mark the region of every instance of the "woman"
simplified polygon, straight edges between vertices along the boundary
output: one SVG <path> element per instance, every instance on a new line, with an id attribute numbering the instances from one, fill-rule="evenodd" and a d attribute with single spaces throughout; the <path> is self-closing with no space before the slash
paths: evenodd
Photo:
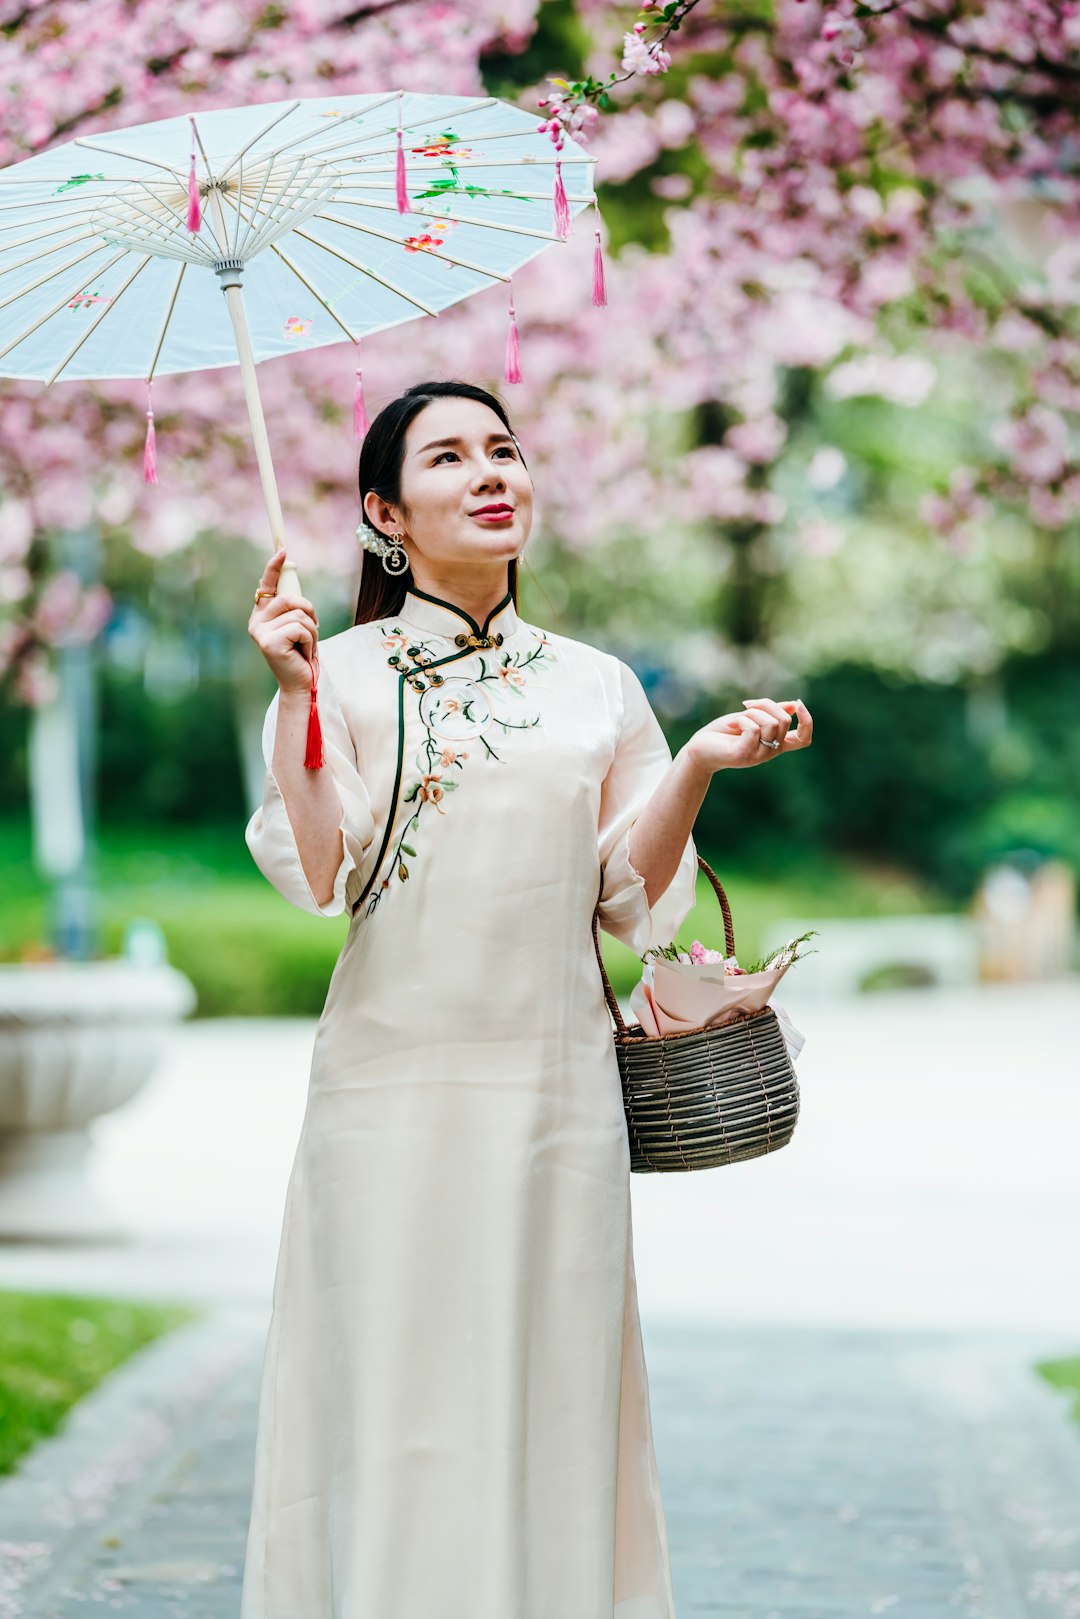
<path id="1" fill-rule="evenodd" d="M 368 546 L 354 627 L 321 643 L 311 601 L 274 592 L 284 552 L 266 565 L 249 628 L 280 686 L 267 714 L 265 795 L 245 834 L 256 864 L 287 899 L 305 911 L 351 918 L 317 1030 L 306 1111 L 288 1188 L 261 1393 L 241 1619 L 673 1619 L 666 1525 L 658 1486 L 633 1268 L 628 1145 L 611 1026 L 590 935 L 598 891 L 602 926 L 638 953 L 672 938 L 693 904 L 697 869 L 691 826 L 714 771 L 756 764 L 809 744 L 812 720 L 801 703 L 756 699 L 700 729 L 674 759 L 634 672 L 616 657 L 520 619 L 516 565 L 531 528 L 534 487 L 501 401 L 470 383 L 419 383 L 380 412 L 361 447 L 359 480 Z M 326 769 L 303 765 L 315 650 Z"/>

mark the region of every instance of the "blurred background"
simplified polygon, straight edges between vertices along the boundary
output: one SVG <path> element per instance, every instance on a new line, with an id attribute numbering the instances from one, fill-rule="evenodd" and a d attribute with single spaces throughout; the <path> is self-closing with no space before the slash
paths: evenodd
<path id="1" fill-rule="evenodd" d="M 781 997 L 805 1037 L 800 1128 L 785 1152 L 713 1175 L 634 1177 L 639 1286 L 644 1320 L 1045 1331 L 1062 1381 L 1080 1382 L 1077 1009 L 1080 744 L 1080 169 L 1080 39 L 1073 7 L 818 4 L 786 0 L 616 8 L 591 0 L 507 0 L 502 4 L 95 6 L 48 0 L 0 23 L 0 63 L 25 85 L 0 142 L 5 164 L 65 139 L 204 106 L 404 86 L 546 104 L 595 153 L 608 306 L 591 305 L 592 220 L 514 277 L 524 382 L 502 382 L 506 303 L 501 288 L 362 343 L 368 413 L 424 376 L 460 376 L 502 392 L 537 487 L 537 516 L 522 567 L 521 616 L 615 652 L 637 669 L 674 750 L 699 726 L 749 697 L 803 698 L 814 718 L 813 747 L 772 767 L 717 776 L 694 835 L 728 892 L 740 958 L 758 957 L 812 926 L 815 949 L 785 977 Z M 293 911 L 254 869 L 242 833 L 263 789 L 259 731 L 274 685 L 245 627 L 268 538 L 237 370 L 158 379 L 155 392 L 159 484 L 143 484 L 144 384 L 0 384 L 0 1277 L 56 1363 L 72 1361 L 63 1290 L 126 1298 L 108 1365 L 153 1331 L 131 1308 L 244 1299 L 265 1312 L 314 1029 L 346 923 Z M 351 624 L 357 583 L 353 353 L 345 344 L 263 364 L 259 375 L 293 554 L 326 636 Z M 720 910 L 705 879 L 679 940 L 722 943 Z M 624 1004 L 641 964 L 609 938 L 604 955 Z M 28 1435 L 54 1424 L 74 1393 L 26 1418 Z"/>

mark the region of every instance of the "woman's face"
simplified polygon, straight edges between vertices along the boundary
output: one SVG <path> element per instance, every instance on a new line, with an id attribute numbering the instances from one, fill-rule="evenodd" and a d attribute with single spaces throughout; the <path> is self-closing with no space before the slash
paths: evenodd
<path id="1" fill-rule="evenodd" d="M 407 428 L 401 481 L 402 507 L 390 506 L 370 490 L 364 503 L 368 520 L 384 534 L 404 531 L 406 550 L 435 570 L 445 565 L 504 563 L 522 552 L 532 524 L 533 482 L 509 433 L 499 416 L 486 404 L 464 397 L 447 397 L 431 401 L 413 419 Z M 496 504 L 510 507 L 510 513 L 487 519 L 474 515 L 480 508 Z"/>

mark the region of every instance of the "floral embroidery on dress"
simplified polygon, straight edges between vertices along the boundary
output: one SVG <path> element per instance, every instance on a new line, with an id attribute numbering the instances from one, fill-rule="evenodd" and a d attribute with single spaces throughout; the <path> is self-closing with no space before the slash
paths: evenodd
<path id="1" fill-rule="evenodd" d="M 447 814 L 447 795 L 456 791 L 465 762 L 473 755 L 497 761 L 501 758 L 484 733 L 498 727 L 502 734 L 533 729 L 540 724 L 539 712 L 515 720 L 498 711 L 499 699 L 508 693 L 518 702 L 525 702 L 530 673 L 557 659 L 548 638 L 542 631 L 530 630 L 535 644 L 527 653 L 506 651 L 491 667 L 482 653 L 471 653 L 479 659 L 479 672 L 468 676 L 443 671 L 434 665 L 445 662 L 450 670 L 462 658 L 446 654 L 421 637 L 406 635 L 399 626 L 380 625 L 389 666 L 421 695 L 418 710 L 426 736 L 414 759 L 416 776 L 401 795 L 400 801 L 414 806 L 389 857 L 389 869 L 370 895 L 365 914 L 370 915 L 396 875 L 400 883 L 410 880 L 410 861 L 418 858 L 416 846 L 408 840 L 418 831 L 424 807 L 431 804 L 439 815 Z M 470 743 L 468 750 L 459 746 L 462 740 Z"/>

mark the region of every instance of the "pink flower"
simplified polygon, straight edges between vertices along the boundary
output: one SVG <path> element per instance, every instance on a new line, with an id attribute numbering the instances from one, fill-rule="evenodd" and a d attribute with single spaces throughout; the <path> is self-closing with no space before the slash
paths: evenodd
<path id="1" fill-rule="evenodd" d="M 622 65 L 623 71 L 640 75 L 656 74 L 666 71 L 670 64 L 670 54 L 658 43 L 650 44 L 645 41 L 638 30 L 644 28 L 645 24 L 635 24 L 635 31 L 624 34 Z"/>

